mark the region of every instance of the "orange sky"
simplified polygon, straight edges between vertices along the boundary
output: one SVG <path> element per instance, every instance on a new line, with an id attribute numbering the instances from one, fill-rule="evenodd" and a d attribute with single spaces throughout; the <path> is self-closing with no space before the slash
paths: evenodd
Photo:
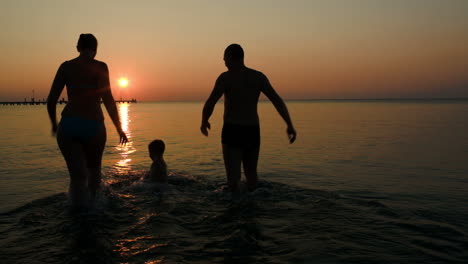
<path id="1" fill-rule="evenodd" d="M 222 59 L 224 48 L 231 43 L 239 43 L 245 48 L 247 66 L 264 72 L 278 92 L 286 99 L 420 97 L 468 97 L 468 1 L 451 0 L 375 1 L 371 0 L 351 1 L 343 0 L 305 1 L 211 1 L 207 0 L 193 1 L 12 1 L 2 2 L 0 54 L 0 101 L 22 100 L 30 97 L 34 88 L 37 99 L 46 97 L 57 67 L 64 61 L 78 56 L 75 48 L 79 33 L 94 33 L 99 42 L 97 59 L 106 62 L 109 66 L 115 97 L 134 97 L 141 101 L 205 100 L 218 75 L 226 70 Z M 116 80 L 124 75 L 131 81 L 127 89 L 119 89 Z"/>

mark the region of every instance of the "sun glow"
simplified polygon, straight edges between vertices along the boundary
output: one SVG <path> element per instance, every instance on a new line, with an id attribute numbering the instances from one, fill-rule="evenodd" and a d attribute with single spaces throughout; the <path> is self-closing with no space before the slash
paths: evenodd
<path id="1" fill-rule="evenodd" d="M 121 159 L 115 163 L 114 168 L 115 172 L 121 173 L 130 172 L 132 165 L 132 159 L 133 153 L 137 151 L 133 146 L 132 135 L 130 127 L 131 122 L 130 115 L 130 104 L 125 103 L 118 104 L 119 111 L 119 115 L 121 122 L 122 129 L 125 133 L 130 141 L 123 145 L 119 144 L 115 146 L 115 149 L 118 150 L 121 157 Z"/>
<path id="2" fill-rule="evenodd" d="M 118 81 L 120 87 L 124 88 L 128 86 L 129 82 L 127 78 L 122 77 L 122 79 L 121 77 Z"/>

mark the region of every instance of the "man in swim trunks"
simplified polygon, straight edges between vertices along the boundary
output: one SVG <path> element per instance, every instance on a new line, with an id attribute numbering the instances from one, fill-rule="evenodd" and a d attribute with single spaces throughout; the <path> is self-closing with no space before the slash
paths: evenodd
<path id="1" fill-rule="evenodd" d="M 200 130 L 206 137 L 210 128 L 209 119 L 214 109 L 215 105 L 222 95 L 224 95 L 224 125 L 222 131 L 222 138 L 223 154 L 226 171 L 229 191 L 238 192 L 241 175 L 241 164 L 243 164 L 248 189 L 252 191 L 257 187 L 258 180 L 257 173 L 257 167 L 260 145 L 260 134 L 259 119 L 257 111 L 258 99 L 262 91 L 273 104 L 287 125 L 287 133 L 290 143 L 294 142 L 296 138 L 296 132 L 291 121 L 286 105 L 281 98 L 272 87 L 268 79 L 263 73 L 246 67 L 244 63 L 244 53 L 242 47 L 237 44 L 231 44 L 226 49 L 224 55 L 225 64 L 228 70 L 220 75 L 216 81 L 214 89 L 204 105 Z"/>

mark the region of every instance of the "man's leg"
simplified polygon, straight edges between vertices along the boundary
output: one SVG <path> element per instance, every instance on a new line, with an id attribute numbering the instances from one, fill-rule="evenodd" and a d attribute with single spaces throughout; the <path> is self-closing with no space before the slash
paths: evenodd
<path id="1" fill-rule="evenodd" d="M 241 175 L 242 148 L 237 147 L 233 147 L 223 143 L 223 152 L 224 162 L 226 170 L 228 186 L 230 191 L 235 192 L 239 192 L 239 186 Z"/>
<path id="2" fill-rule="evenodd" d="M 259 147 L 254 147 L 252 148 L 245 148 L 242 155 L 242 161 L 248 189 L 250 191 L 256 190 L 258 182 L 257 169 L 259 154 Z"/>

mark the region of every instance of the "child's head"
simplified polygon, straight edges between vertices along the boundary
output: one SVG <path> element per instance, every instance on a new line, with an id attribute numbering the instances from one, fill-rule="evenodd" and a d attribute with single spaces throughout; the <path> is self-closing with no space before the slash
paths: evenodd
<path id="1" fill-rule="evenodd" d="M 165 145 L 163 141 L 158 139 L 157 140 L 153 140 L 148 146 L 149 154 L 151 158 L 155 157 L 162 156 L 165 150 Z"/>

